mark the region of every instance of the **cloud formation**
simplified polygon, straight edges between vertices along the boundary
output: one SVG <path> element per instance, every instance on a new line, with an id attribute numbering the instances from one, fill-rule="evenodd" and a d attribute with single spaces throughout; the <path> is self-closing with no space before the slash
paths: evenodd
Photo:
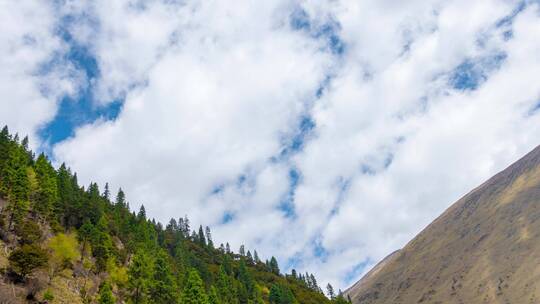
<path id="1" fill-rule="evenodd" d="M 1 65 L 12 68 L 0 73 L 6 84 L 13 75 L 23 75 L 13 85 L 29 86 L 49 80 L 44 87 L 55 94 L 44 94 L 42 90 L 12 90 L 11 102 L 1 119 L 29 133 L 53 118 L 59 96 L 76 93 L 81 82 L 92 90 L 94 104 L 103 105 L 122 99 L 123 107 L 115 120 L 99 119 L 76 129 L 74 136 L 53 146 L 55 160 L 69 163 L 83 182 L 95 181 L 125 188 L 132 206 L 144 203 L 149 215 L 162 221 L 188 213 L 195 223 L 212 225 L 217 242 L 229 241 L 236 249 L 242 242 L 266 256 L 277 255 L 283 268 L 314 271 L 320 280 L 345 288 L 376 262 L 403 245 L 460 196 L 537 145 L 540 138 L 540 86 L 534 81 L 540 70 L 540 11 L 537 2 L 489 1 L 291 1 L 237 2 L 234 6 L 218 1 L 95 1 L 88 5 L 69 1 L 57 7 L 63 17 L 55 21 L 47 4 L 41 7 L 48 23 L 28 25 L 29 29 L 13 29 L 0 38 L 4 41 L 21 41 L 29 31 L 44 41 L 27 53 L 33 58 L 20 67 L 8 60 Z M 76 78 L 77 70 L 69 60 L 55 66 L 54 73 L 36 75 L 30 72 L 66 47 L 53 28 L 62 24 L 77 45 L 84 46 L 95 60 L 100 73 L 95 79 Z M 28 120 L 10 119 L 24 103 L 43 99 Z M 21 3 L 16 8 L 24 19 L 31 12 Z M 10 48 L 25 52 L 23 42 Z M 17 59 L 6 47 L 2 52 Z"/>

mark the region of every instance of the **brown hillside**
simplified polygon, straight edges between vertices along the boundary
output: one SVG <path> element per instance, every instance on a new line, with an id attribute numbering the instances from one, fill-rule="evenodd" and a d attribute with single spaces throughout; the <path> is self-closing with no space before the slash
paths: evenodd
<path id="1" fill-rule="evenodd" d="M 540 303 L 540 145 L 520 160 L 475 189 L 455 203 L 402 249 L 388 257 L 372 271 L 347 291 L 354 304 L 391 303 L 464 303 Z"/>

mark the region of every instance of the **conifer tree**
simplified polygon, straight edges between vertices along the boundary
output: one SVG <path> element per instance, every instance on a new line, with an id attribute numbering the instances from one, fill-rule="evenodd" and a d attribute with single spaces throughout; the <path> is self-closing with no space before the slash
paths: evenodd
<path id="1" fill-rule="evenodd" d="M 205 292 L 202 280 L 196 270 L 190 270 L 188 278 L 183 290 L 181 304 L 207 304 L 209 303 L 207 294 Z"/>
<path id="2" fill-rule="evenodd" d="M 45 155 L 42 152 L 37 159 L 35 165 L 35 171 L 39 186 L 38 196 L 34 205 L 33 210 L 47 217 L 58 199 L 58 189 L 56 176 L 56 172 L 49 162 Z"/>
<path id="3" fill-rule="evenodd" d="M 92 253 L 96 260 L 96 267 L 98 272 L 105 271 L 108 259 L 111 257 L 113 247 L 111 238 L 108 232 L 107 223 L 106 219 L 102 216 L 93 230 L 91 240 L 92 238 Z"/>
<path id="4" fill-rule="evenodd" d="M 110 194 L 109 185 L 107 181 L 104 188 L 103 197 L 103 198 L 107 200 L 108 202 L 110 199 Z"/>
<path id="5" fill-rule="evenodd" d="M 241 245 L 239 249 L 239 253 L 241 256 L 245 256 L 246 252 L 245 254 L 245 246 L 243 245 Z"/>
<path id="6" fill-rule="evenodd" d="M 254 254 L 253 256 L 255 263 L 260 263 L 261 261 L 258 254 L 256 250 L 254 250 Z"/>
<path id="7" fill-rule="evenodd" d="M 144 205 L 141 205 L 139 212 L 137 216 L 137 217 L 139 220 L 140 221 L 146 221 L 146 213 Z"/>
<path id="8" fill-rule="evenodd" d="M 219 296 L 223 303 L 230 304 L 234 303 L 235 297 L 234 286 L 231 279 L 228 275 L 223 265 L 221 265 L 216 282 L 217 291 Z"/>
<path id="9" fill-rule="evenodd" d="M 150 285 L 150 296 L 153 303 L 160 304 L 170 304 L 177 303 L 176 284 L 173 277 L 168 260 L 166 252 L 160 251 L 157 255 L 154 265 L 154 272 L 153 279 Z"/>
<path id="10" fill-rule="evenodd" d="M 205 229 L 206 234 L 207 244 L 209 248 L 214 249 L 214 246 L 210 229 L 207 225 Z"/>
<path id="11" fill-rule="evenodd" d="M 117 194 L 115 203 L 117 207 L 122 207 L 122 208 L 126 206 L 125 195 L 125 194 L 121 188 L 120 187 Z"/>
<path id="12" fill-rule="evenodd" d="M 328 296 L 332 301 L 335 297 L 335 293 L 333 288 L 331 284 L 329 283 L 328 283 L 326 288 L 327 290 L 327 294 Z"/>
<path id="13" fill-rule="evenodd" d="M 277 260 L 273 255 L 269 263 L 270 271 L 279 276 L 280 272 Z"/>
<path id="14" fill-rule="evenodd" d="M 28 161 L 27 156 L 25 151 L 19 147 L 13 146 L 8 151 L 9 158 L 6 167 L 6 172 L 4 180 L 8 190 L 8 209 L 10 213 L 9 229 L 11 229 L 13 222 L 20 223 L 28 210 L 28 205 L 30 189 L 30 183 L 28 177 L 28 172 L 27 167 Z"/>
<path id="15" fill-rule="evenodd" d="M 202 225 L 200 225 L 198 233 L 198 242 L 202 247 L 206 246 L 206 237 L 205 237 Z"/>
<path id="16" fill-rule="evenodd" d="M 47 264 L 48 260 L 48 256 L 46 252 L 38 246 L 33 244 L 29 245 L 26 244 L 11 252 L 9 256 L 9 263 L 10 267 L 24 279 L 35 269 L 43 267 Z"/>
<path id="17" fill-rule="evenodd" d="M 255 284 L 253 279 L 246 266 L 246 264 L 243 259 L 242 261 L 241 259 L 238 272 L 238 279 L 245 289 L 247 293 L 248 298 L 252 298 L 254 294 L 255 288 Z"/>
<path id="18" fill-rule="evenodd" d="M 81 256 L 81 261 L 83 261 L 84 257 L 85 254 L 92 237 L 93 233 L 94 227 L 90 222 L 88 218 L 84 223 L 79 229 L 77 235 L 78 240 L 81 245 L 82 245 Z"/>
<path id="19" fill-rule="evenodd" d="M 131 292 L 131 298 L 132 303 L 137 304 L 147 303 L 148 299 L 148 294 L 152 273 L 152 264 L 150 258 L 144 252 L 140 251 L 134 256 L 128 271 L 128 286 Z"/>
<path id="20" fill-rule="evenodd" d="M 275 284 L 274 283 L 271 287 L 269 296 L 269 300 L 271 304 L 294 304 L 298 303 L 293 294 L 291 290 L 286 286 Z"/>
<path id="21" fill-rule="evenodd" d="M 101 304 L 115 304 L 116 300 L 112 292 L 111 288 L 110 283 L 106 282 L 101 285 L 101 286 L 99 290 L 99 296 L 98 303 Z"/>
<path id="22" fill-rule="evenodd" d="M 209 304 L 220 304 L 222 303 L 218 295 L 216 287 L 212 286 L 210 289 L 208 296 L 209 302 Z"/>
<path id="23" fill-rule="evenodd" d="M 190 236 L 190 223 L 189 218 L 185 214 L 183 221 L 183 228 L 182 230 L 185 237 L 185 238 L 189 238 Z"/>
<path id="24" fill-rule="evenodd" d="M 310 276 L 311 286 L 312 284 L 311 289 L 314 291 L 320 292 L 318 291 L 320 291 L 320 287 L 319 287 L 316 279 L 314 275 L 312 273 Z"/>

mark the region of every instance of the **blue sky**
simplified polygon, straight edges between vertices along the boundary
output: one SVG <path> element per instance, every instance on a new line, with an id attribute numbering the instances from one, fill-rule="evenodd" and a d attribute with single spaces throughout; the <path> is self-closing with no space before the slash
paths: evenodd
<path id="1" fill-rule="evenodd" d="M 540 139 L 539 88 L 535 83 L 540 69 L 540 21 L 537 1 L 414 1 L 403 3 L 392 1 L 290 1 L 241 2 L 232 7 L 220 2 L 125 1 L 81 3 L 24 1 L 1 4 L 2 46 L 1 92 L 3 96 L 0 120 L 21 134 L 29 134 L 33 148 L 47 152 L 56 163 L 67 162 L 85 184 L 94 181 L 125 189 L 134 208 L 144 203 L 149 215 L 163 221 L 188 214 L 195 224 L 212 225 L 216 240 L 257 250 L 262 257 L 276 255 L 284 269 L 315 272 L 320 282 L 346 288 L 386 255 L 401 247 L 457 198 L 537 145 Z"/>

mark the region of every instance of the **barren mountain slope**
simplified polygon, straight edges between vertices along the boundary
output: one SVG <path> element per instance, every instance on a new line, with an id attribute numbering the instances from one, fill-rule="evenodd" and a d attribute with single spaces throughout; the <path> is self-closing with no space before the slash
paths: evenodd
<path id="1" fill-rule="evenodd" d="M 527 155 L 468 194 L 453 205 L 401 250 L 394 254 L 347 291 L 354 304 L 391 303 L 540 303 L 540 145 Z"/>

